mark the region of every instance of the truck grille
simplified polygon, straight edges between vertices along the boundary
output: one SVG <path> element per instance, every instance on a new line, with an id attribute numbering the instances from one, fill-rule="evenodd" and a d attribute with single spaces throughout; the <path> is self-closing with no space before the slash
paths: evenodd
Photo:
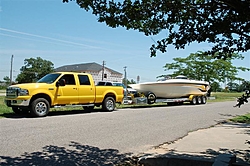
<path id="1" fill-rule="evenodd" d="M 6 91 L 6 97 L 14 98 L 18 96 L 18 92 L 19 88 L 13 87 L 8 87 Z"/>

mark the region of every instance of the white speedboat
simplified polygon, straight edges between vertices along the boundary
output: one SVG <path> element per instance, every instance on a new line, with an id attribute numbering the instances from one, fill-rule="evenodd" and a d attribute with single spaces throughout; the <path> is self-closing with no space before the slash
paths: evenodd
<path id="1" fill-rule="evenodd" d="M 188 79 L 184 76 L 177 76 L 176 78 L 172 79 L 161 80 L 156 82 L 148 82 L 136 84 L 130 84 L 131 87 L 139 92 L 143 93 L 146 95 L 149 93 L 154 93 L 155 97 L 158 98 L 174 98 L 187 97 L 191 95 L 195 95 L 197 96 L 202 95 L 206 95 L 210 87 L 209 83 L 205 81 L 192 80 Z"/>

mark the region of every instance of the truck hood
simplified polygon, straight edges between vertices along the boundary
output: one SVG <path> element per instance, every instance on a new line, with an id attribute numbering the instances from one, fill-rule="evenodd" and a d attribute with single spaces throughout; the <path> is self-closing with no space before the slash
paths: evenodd
<path id="1" fill-rule="evenodd" d="M 18 84 L 10 86 L 12 88 L 18 88 L 16 87 L 23 89 L 28 89 L 39 88 L 46 87 L 44 86 L 48 87 L 48 85 L 50 85 L 46 83 L 25 83 L 23 84 Z M 50 84 L 51 86 L 52 85 L 54 84 Z"/>

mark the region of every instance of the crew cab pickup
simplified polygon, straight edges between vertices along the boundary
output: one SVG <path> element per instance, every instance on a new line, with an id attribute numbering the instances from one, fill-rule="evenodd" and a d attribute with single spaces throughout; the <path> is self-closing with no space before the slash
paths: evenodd
<path id="1" fill-rule="evenodd" d="M 79 105 L 86 109 L 94 109 L 95 106 L 102 106 L 102 110 L 112 111 L 115 109 L 116 103 L 122 103 L 124 95 L 122 87 L 112 86 L 95 86 L 95 84 L 91 74 L 84 73 L 68 72 L 56 72 L 48 74 L 39 80 L 35 83 L 29 83 L 12 85 L 7 88 L 6 93 L 5 102 L 8 107 L 12 107 L 12 110 L 16 113 L 29 112 L 31 115 L 39 117 L 46 116 L 49 112 L 50 108 L 71 105 Z"/>

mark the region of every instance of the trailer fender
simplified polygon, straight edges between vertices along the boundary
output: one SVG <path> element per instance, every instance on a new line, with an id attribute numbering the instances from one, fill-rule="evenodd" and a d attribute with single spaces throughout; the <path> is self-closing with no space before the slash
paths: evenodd
<path id="1" fill-rule="evenodd" d="M 193 97 L 196 97 L 194 95 L 190 95 L 189 97 L 189 101 L 192 101 Z"/>
<path id="2" fill-rule="evenodd" d="M 197 103 L 197 97 L 193 95 L 190 95 L 189 98 L 191 104 L 196 105 Z"/>

